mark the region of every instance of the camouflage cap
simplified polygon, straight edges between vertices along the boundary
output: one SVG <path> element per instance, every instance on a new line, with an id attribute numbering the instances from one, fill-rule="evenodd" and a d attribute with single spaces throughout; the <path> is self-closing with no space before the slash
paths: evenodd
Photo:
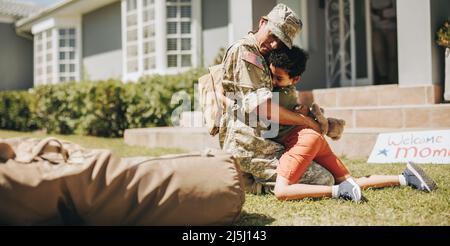
<path id="1" fill-rule="evenodd" d="M 292 49 L 293 41 L 300 31 L 301 31 L 303 23 L 291 9 L 287 6 L 283 4 L 277 4 L 274 8 L 267 16 L 262 17 L 268 21 L 268 27 L 272 32 L 276 36 L 290 49 Z"/>

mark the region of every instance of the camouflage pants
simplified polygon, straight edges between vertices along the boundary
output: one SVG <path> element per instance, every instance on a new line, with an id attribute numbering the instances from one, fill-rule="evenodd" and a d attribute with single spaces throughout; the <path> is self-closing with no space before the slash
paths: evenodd
<path id="1" fill-rule="evenodd" d="M 255 129 L 248 126 L 238 120 L 234 121 L 229 121 L 227 125 L 226 134 L 221 133 L 220 138 L 223 150 L 232 154 L 237 161 L 241 169 L 245 173 L 244 177 L 247 191 L 258 194 L 260 189 L 255 187 L 271 186 L 276 179 L 276 171 L 280 158 L 285 151 L 284 147 L 281 144 L 259 137 Z M 335 181 L 333 175 L 323 167 L 315 163 L 312 163 L 299 182 L 304 184 L 325 185 L 334 185 Z"/>

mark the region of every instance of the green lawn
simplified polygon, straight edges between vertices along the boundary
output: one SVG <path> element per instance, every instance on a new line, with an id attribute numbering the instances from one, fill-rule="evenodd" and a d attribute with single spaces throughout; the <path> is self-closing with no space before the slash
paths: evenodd
<path id="1" fill-rule="evenodd" d="M 424 165 L 423 167 L 438 183 L 438 190 L 432 193 L 424 193 L 408 188 L 391 188 L 365 191 L 364 194 L 369 201 L 363 204 L 355 204 L 350 202 L 332 199 L 312 200 L 306 200 L 291 202 L 279 202 L 272 195 L 262 196 L 247 195 L 246 201 L 241 219 L 237 225 L 323 225 L 446 225 L 450 225 L 450 165 Z M 107 148 L 124 157 L 145 155 L 154 156 L 184 152 L 179 149 L 152 149 L 127 146 L 122 139 L 111 139 L 75 136 L 56 136 L 55 137 L 74 142 L 89 148 Z M 394 175 L 399 174 L 404 170 L 404 165 L 369 165 L 363 160 L 344 160 L 354 176 L 364 176 L 372 174 L 383 174 Z M 9 131 L 0 131 L 0 138 L 21 137 L 31 137 L 42 138 L 47 135 L 40 133 L 21 133 Z"/>
<path id="2" fill-rule="evenodd" d="M 84 136 L 68 135 L 54 135 L 54 134 L 50 136 L 75 143 L 87 148 L 106 149 L 110 149 L 116 154 L 122 157 L 149 156 L 159 156 L 169 154 L 173 154 L 181 153 L 186 152 L 180 149 L 160 148 L 147 148 L 130 146 L 126 145 L 123 139 L 118 139 L 104 138 Z M 10 131 L 0 130 L 0 138 L 28 137 L 35 138 L 44 138 L 49 136 L 44 133 L 40 132 L 27 133 Z"/>

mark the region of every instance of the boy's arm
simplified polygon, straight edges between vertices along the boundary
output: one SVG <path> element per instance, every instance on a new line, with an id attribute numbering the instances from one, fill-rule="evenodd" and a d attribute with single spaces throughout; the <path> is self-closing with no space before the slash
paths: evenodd
<path id="1" fill-rule="evenodd" d="M 317 122 L 310 118 L 301 114 L 296 113 L 286 109 L 274 103 L 269 99 L 264 103 L 260 104 L 257 109 L 257 114 L 263 116 L 273 122 L 276 122 L 282 125 L 294 125 L 303 126 L 314 130 L 320 133 L 321 131 L 320 125 Z M 272 109 L 279 112 L 277 114 L 272 114 Z"/>
<path id="2" fill-rule="evenodd" d="M 308 107 L 305 105 L 298 105 L 295 109 L 294 111 L 297 113 L 301 114 L 308 117 L 310 116 L 310 112 L 309 107 Z"/>

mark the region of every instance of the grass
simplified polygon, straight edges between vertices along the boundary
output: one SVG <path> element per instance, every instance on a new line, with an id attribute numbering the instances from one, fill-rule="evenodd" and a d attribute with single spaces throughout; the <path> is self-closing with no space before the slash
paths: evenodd
<path id="1" fill-rule="evenodd" d="M 70 135 L 50 135 L 53 137 L 64 140 L 72 142 L 80 145 L 86 148 L 105 149 L 110 149 L 116 154 L 122 157 L 149 156 L 159 156 L 169 154 L 176 154 L 185 152 L 184 150 L 175 148 L 149 148 L 132 146 L 126 145 L 123 139 L 115 138 L 104 138 L 84 136 Z M 24 137 L 37 138 L 41 139 L 49 136 L 42 132 L 25 133 L 21 132 L 9 131 L 0 130 L 0 138 L 7 138 Z"/>
<path id="2" fill-rule="evenodd" d="M 439 188 L 431 193 L 420 192 L 409 187 L 364 190 L 364 196 L 369 200 L 367 203 L 359 204 L 340 200 L 330 199 L 314 200 L 310 199 L 298 201 L 280 202 L 272 195 L 260 196 L 248 195 L 244 209 L 244 213 L 237 225 L 258 225 L 289 226 L 318 225 L 337 226 L 342 225 L 353 226 L 450 226 L 450 165 L 423 165 L 424 170 L 436 180 Z M 396 175 L 401 173 L 405 166 L 401 164 L 391 165 L 369 165 L 363 160 L 350 161 L 345 160 L 351 172 L 356 176 L 364 176 L 370 174 L 379 174 Z"/>
<path id="3" fill-rule="evenodd" d="M 310 225 L 383 226 L 404 226 L 408 225 L 419 226 L 450 226 L 450 165 L 422 165 L 426 172 L 437 181 L 439 189 L 432 193 L 419 192 L 408 187 L 366 190 L 363 195 L 370 201 L 362 204 L 356 204 L 346 201 L 331 199 L 312 200 L 310 199 L 298 201 L 280 202 L 273 195 L 257 196 L 248 194 L 241 218 L 236 225 L 243 226 L 297 226 Z M 154 149 L 127 146 L 122 139 L 112 139 L 78 136 L 54 136 L 58 138 L 77 143 L 88 148 L 109 148 L 122 157 L 141 156 L 155 156 L 184 152 L 180 149 L 166 149 L 162 148 Z M 365 160 L 352 160 L 344 159 L 354 176 L 364 176 L 372 174 L 379 174 L 396 175 L 401 173 L 405 166 L 401 164 L 391 165 L 368 165 Z M 25 137 L 43 138 L 47 136 L 43 133 L 23 133 L 8 131 L 0 131 L 0 138 Z"/>

